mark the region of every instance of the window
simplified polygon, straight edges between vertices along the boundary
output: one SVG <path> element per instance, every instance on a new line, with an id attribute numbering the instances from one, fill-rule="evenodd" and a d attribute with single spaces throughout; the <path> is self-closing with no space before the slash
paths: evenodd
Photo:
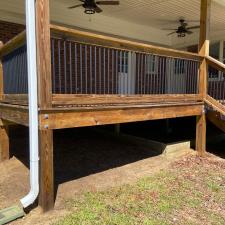
<path id="1" fill-rule="evenodd" d="M 120 52 L 118 56 L 118 72 L 121 73 L 126 73 L 127 75 L 128 71 L 128 52 Z"/>
<path id="2" fill-rule="evenodd" d="M 152 75 L 153 74 L 157 74 L 158 62 L 158 56 L 151 55 L 147 55 L 146 58 L 146 74 Z"/>

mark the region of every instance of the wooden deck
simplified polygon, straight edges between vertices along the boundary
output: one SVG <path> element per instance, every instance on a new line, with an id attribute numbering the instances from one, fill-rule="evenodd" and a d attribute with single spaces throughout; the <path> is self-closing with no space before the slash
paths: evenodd
<path id="1" fill-rule="evenodd" d="M 224 73 L 225 66 L 208 56 L 209 42 L 209 36 L 210 0 L 201 0 L 201 27 L 199 47 L 199 54 L 159 47 L 123 39 L 105 36 L 49 24 L 49 0 L 36 0 L 37 28 L 38 89 L 40 161 L 40 191 L 39 204 L 45 212 L 54 207 L 54 178 L 53 155 L 53 130 L 75 127 L 94 126 L 181 117 L 197 116 L 196 133 L 196 149 L 202 157 L 206 150 L 206 116 L 205 105 L 210 105 L 213 109 L 225 114 L 225 107 L 221 102 L 225 100 L 224 83 L 213 88 L 219 89 L 219 95 L 213 96 L 208 89 L 208 65 Z M 9 153 L 8 126 L 12 124 L 19 124 L 29 126 L 28 100 L 27 96 L 28 82 L 26 71 L 26 44 L 25 31 L 4 45 L 0 45 L 0 161 L 8 159 Z M 131 63 L 130 68 L 126 69 L 127 55 Z M 125 75 L 126 70 L 130 70 L 130 76 Z M 132 64 L 132 61 L 136 56 L 136 62 Z M 15 63 L 15 59 L 19 60 L 19 63 Z M 78 56 L 78 46 L 80 51 Z"/>

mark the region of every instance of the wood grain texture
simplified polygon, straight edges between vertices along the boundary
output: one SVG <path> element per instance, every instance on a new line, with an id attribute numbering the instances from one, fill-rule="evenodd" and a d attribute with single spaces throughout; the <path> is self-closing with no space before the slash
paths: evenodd
<path id="1" fill-rule="evenodd" d="M 77 127 L 93 126 L 111 124 L 126 123 L 131 122 L 152 120 L 181 117 L 201 115 L 202 114 L 203 104 L 201 103 L 197 104 L 191 103 L 189 104 L 179 104 L 181 105 L 176 104 L 156 106 L 139 106 L 135 107 L 119 108 L 115 109 L 114 107 L 110 108 L 100 109 L 89 109 L 85 109 L 73 110 L 75 109 L 68 110 L 62 109 L 43 111 L 39 112 L 41 113 L 39 117 L 40 125 L 40 129 L 46 129 L 46 125 L 50 129 L 59 129 Z M 49 116 L 46 118 L 46 114 Z"/>
<path id="2" fill-rule="evenodd" d="M 225 105 L 222 104 L 213 98 L 208 95 L 207 95 L 205 99 L 204 100 L 206 104 L 207 104 L 215 110 L 225 116 Z"/>
<path id="3" fill-rule="evenodd" d="M 200 22 L 200 27 L 199 46 L 199 56 L 200 54 L 204 58 L 201 63 L 200 67 L 199 76 L 200 76 L 199 81 L 199 92 L 205 97 L 207 93 L 207 85 L 208 71 L 208 67 L 205 56 L 206 57 L 209 56 L 209 39 L 210 21 L 211 1 L 212 0 L 201 0 Z"/>
<path id="4" fill-rule="evenodd" d="M 225 73 L 225 65 L 221 62 L 212 57 L 208 56 L 206 56 L 206 58 L 207 64 L 220 71 L 224 73 Z"/>
<path id="5" fill-rule="evenodd" d="M 205 58 L 201 61 L 199 73 L 199 93 L 204 97 L 202 98 L 206 98 L 207 93 L 208 75 L 208 67 L 207 62 L 205 57 L 209 55 L 209 38 L 210 22 L 211 0 L 201 0 L 200 17 L 200 26 L 199 47 L 199 55 Z M 198 152 L 199 156 L 204 156 L 206 151 L 206 116 L 204 111 L 203 111 L 201 116 L 197 116 L 196 131 L 196 149 Z"/>
<path id="6" fill-rule="evenodd" d="M 133 41 L 126 40 L 121 38 L 117 38 L 103 35 L 78 30 L 64 27 L 63 26 L 51 25 L 51 30 L 54 36 L 54 34 L 60 35 L 64 37 L 66 36 L 71 37 L 76 41 L 78 41 L 82 43 L 91 44 L 107 47 L 110 47 L 118 49 L 130 50 L 135 51 L 148 53 L 165 56 L 175 57 L 187 59 L 200 60 L 203 58 L 197 54 L 167 48 L 159 47 L 147 44 L 145 44 Z"/>
<path id="7" fill-rule="evenodd" d="M 203 101 L 203 97 L 197 94 L 187 94 L 189 95 L 181 94 L 176 94 L 172 95 L 172 94 L 150 95 L 132 95 L 128 96 L 124 95 L 86 95 L 64 94 L 54 94 L 53 97 L 53 105 L 59 105 L 63 106 L 70 105 L 82 105 L 103 104 L 129 104 L 152 103 L 161 103 L 178 102 L 199 101 Z"/>
<path id="8" fill-rule="evenodd" d="M 2 96 L 2 102 L 5 103 L 10 103 L 14 105 L 24 105 L 24 106 L 28 105 L 28 95 L 26 94 L 5 94 L 3 95 Z"/>
<path id="9" fill-rule="evenodd" d="M 36 3 L 36 22 L 37 44 L 37 53 L 38 75 L 38 97 L 39 107 L 42 108 L 50 107 L 52 102 L 52 89 L 51 66 L 51 58 L 50 35 L 50 30 L 49 23 L 50 19 L 49 12 L 49 0 L 37 0 Z"/>
<path id="10" fill-rule="evenodd" d="M 44 109 L 52 106 L 52 88 L 51 65 L 51 57 L 50 34 L 50 29 L 49 24 L 50 20 L 49 9 L 49 0 L 36 0 L 36 23 L 37 45 L 37 51 L 38 73 L 38 103 L 40 109 Z M 40 130 L 39 133 L 40 174 L 40 185 L 39 204 L 43 212 L 46 212 L 54 208 L 54 177 L 53 154 L 53 130 Z"/>
<path id="11" fill-rule="evenodd" d="M 204 57 L 209 55 L 209 42 L 210 28 L 211 10 L 211 0 L 201 0 L 200 18 L 200 27 L 199 44 L 199 55 L 200 55 Z"/>
<path id="12" fill-rule="evenodd" d="M 40 189 L 39 200 L 39 204 L 42 209 L 43 212 L 46 212 L 54 208 L 54 176 L 53 155 L 53 131 L 51 130 L 40 130 L 39 133 L 39 141 L 40 169 Z"/>
<path id="13" fill-rule="evenodd" d="M 205 98 L 207 94 L 208 80 L 208 66 L 206 60 L 205 58 L 204 61 L 203 59 L 200 65 L 199 72 L 199 92 L 201 96 L 202 94 L 203 98 Z"/>
<path id="14" fill-rule="evenodd" d="M 4 92 L 3 79 L 3 67 L 1 57 L 0 60 L 0 101 L 2 101 Z M 3 46 L 3 44 L 0 40 L 0 50 Z"/>
<path id="15" fill-rule="evenodd" d="M 28 108 L 26 107 L 21 106 L 17 105 L 12 105 L 0 103 L 0 119 L 1 119 L 26 126 L 29 126 L 28 112 Z"/>
<path id="16" fill-rule="evenodd" d="M 2 162 L 9 159 L 10 155 L 9 157 L 9 139 L 8 130 L 8 126 L 0 126 L 0 162 Z"/>
<path id="17" fill-rule="evenodd" d="M 203 112 L 201 116 L 197 116 L 196 131 L 196 150 L 198 153 L 198 155 L 202 157 L 205 156 L 206 152 L 206 114 L 204 113 Z"/>
<path id="18" fill-rule="evenodd" d="M 26 38 L 26 33 L 27 32 L 23 31 L 12 39 L 10 40 L 5 44 L 1 47 L 0 48 L 0 58 L 1 58 L 6 55 L 25 44 Z"/>

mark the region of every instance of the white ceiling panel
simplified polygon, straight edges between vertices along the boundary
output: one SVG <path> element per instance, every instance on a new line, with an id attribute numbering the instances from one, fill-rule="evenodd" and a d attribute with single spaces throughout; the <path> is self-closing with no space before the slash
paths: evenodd
<path id="1" fill-rule="evenodd" d="M 117 24 L 121 21 L 125 21 L 124 24 L 137 33 L 136 37 L 139 33 L 147 36 L 143 39 L 147 41 L 148 36 L 147 29 L 151 30 L 151 34 L 158 31 L 158 35 L 152 36 L 157 39 L 160 35 L 164 35 L 160 43 L 163 41 L 168 45 L 168 40 L 166 43 L 165 39 L 169 39 L 166 35 L 167 33 L 161 29 L 168 28 L 175 28 L 179 25 L 177 21 L 181 18 L 198 22 L 190 22 L 189 25 L 195 25 L 199 24 L 200 10 L 200 0 L 120 0 L 120 6 L 101 6 L 103 13 L 94 15 L 90 17 L 83 13 L 83 8 L 80 8 L 69 10 L 68 7 L 81 2 L 78 0 L 50 0 L 51 4 L 51 11 L 52 19 L 57 22 L 67 23 L 76 26 L 89 29 L 91 28 L 99 30 L 102 25 L 102 31 L 108 31 L 107 26 L 113 26 L 112 33 L 116 28 Z M 215 39 L 216 37 L 225 38 L 225 0 L 214 0 L 212 4 L 211 16 L 211 36 Z M 13 12 L 18 18 L 18 22 L 24 20 L 24 0 L 0 0 L 0 19 L 8 13 L 8 19 Z M 196 42 L 198 34 L 198 29 L 195 33 L 182 42 L 187 42 L 192 39 Z M 176 33 L 172 39 L 172 42 L 176 43 L 177 39 L 176 40 Z M 118 30 L 116 34 L 117 36 L 120 32 Z M 144 33 L 139 30 L 146 30 Z M 140 29 L 136 28 L 140 24 Z M 117 29 L 121 29 L 120 25 Z M 128 27 L 123 28 L 128 30 Z M 134 24 L 134 29 L 132 26 Z"/>

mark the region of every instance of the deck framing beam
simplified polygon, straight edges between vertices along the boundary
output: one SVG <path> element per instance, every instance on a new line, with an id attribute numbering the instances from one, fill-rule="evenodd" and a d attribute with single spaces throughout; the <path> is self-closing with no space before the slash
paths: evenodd
<path id="1" fill-rule="evenodd" d="M 154 120 L 170 118 L 184 117 L 201 115 L 203 110 L 203 102 L 201 103 L 174 104 L 168 105 L 160 105 L 142 106 L 144 105 L 133 107 L 135 106 L 126 107 L 120 108 L 122 107 L 114 108 L 116 107 L 94 108 L 88 108 L 78 109 L 72 108 L 70 109 L 56 108 L 52 110 L 42 110 L 39 117 L 40 129 L 60 129 L 78 127 L 93 126 L 124 123 L 140 121 Z"/>
<path id="2" fill-rule="evenodd" d="M 0 104 L 0 119 L 11 122 L 12 123 L 18 124 L 26 126 L 29 126 L 29 114 L 27 106 L 12 105 L 1 103 Z"/>

